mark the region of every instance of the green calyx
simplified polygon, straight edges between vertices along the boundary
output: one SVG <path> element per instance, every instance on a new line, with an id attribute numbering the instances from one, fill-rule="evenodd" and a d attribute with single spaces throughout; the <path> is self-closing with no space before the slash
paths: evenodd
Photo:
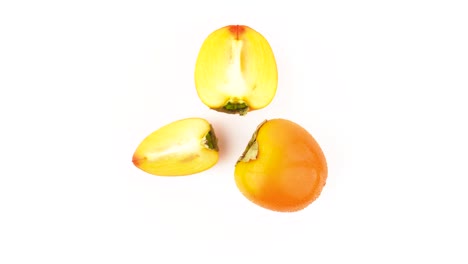
<path id="1" fill-rule="evenodd" d="M 266 123 L 268 121 L 266 120 L 259 125 L 253 134 L 252 137 L 249 142 L 243 153 L 238 160 L 237 163 L 242 162 L 248 162 L 252 160 L 256 160 L 258 155 L 259 148 L 257 140 L 257 136 L 258 132 L 262 125 Z"/>
<path id="2" fill-rule="evenodd" d="M 218 145 L 218 141 L 213 128 L 210 124 L 210 131 L 208 132 L 203 140 L 203 144 L 206 148 L 217 151 L 219 150 Z"/>
<path id="3" fill-rule="evenodd" d="M 229 101 L 227 104 L 220 108 L 216 109 L 217 111 L 232 114 L 238 114 L 242 116 L 247 114 L 249 110 L 249 106 L 244 102 L 234 102 Z"/>

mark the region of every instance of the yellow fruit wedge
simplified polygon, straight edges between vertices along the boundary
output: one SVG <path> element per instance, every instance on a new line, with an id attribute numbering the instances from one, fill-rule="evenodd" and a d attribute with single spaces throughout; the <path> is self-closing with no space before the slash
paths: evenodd
<path id="1" fill-rule="evenodd" d="M 187 118 L 169 124 L 158 129 L 145 138 L 136 149 L 132 160 L 135 166 L 144 171 L 151 174 L 161 176 L 180 176 L 194 174 L 209 169 L 217 163 L 218 159 L 218 151 L 217 140 L 213 128 L 207 120 L 200 118 Z"/>
<path id="2" fill-rule="evenodd" d="M 276 61 L 272 50 L 268 42 L 261 34 L 249 27 L 241 25 L 231 25 L 219 29 L 210 34 L 201 46 L 196 63 L 195 74 L 195 83 L 198 95 L 203 103 L 212 109 L 223 112 L 244 115 L 248 112 L 266 107 L 273 99 L 276 92 L 278 79 Z"/>

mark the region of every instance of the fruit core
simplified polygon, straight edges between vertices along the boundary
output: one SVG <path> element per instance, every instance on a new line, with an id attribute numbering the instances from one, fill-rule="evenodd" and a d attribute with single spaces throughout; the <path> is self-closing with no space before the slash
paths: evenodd
<path id="1" fill-rule="evenodd" d="M 249 105 L 245 102 L 243 98 L 247 96 L 252 89 L 251 85 L 246 81 L 245 74 L 247 74 L 243 69 L 244 63 L 242 54 L 243 44 L 243 40 L 233 39 L 231 43 L 231 51 L 230 58 L 226 75 L 226 82 L 220 87 L 222 92 L 225 94 L 231 95 L 229 99 L 222 108 L 215 109 L 222 112 L 244 115 L 249 111 Z"/>

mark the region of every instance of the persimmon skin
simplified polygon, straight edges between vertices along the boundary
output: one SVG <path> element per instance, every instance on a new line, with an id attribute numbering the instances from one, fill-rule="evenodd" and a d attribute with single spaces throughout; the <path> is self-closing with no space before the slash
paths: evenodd
<path id="1" fill-rule="evenodd" d="M 235 180 L 238 188 L 244 196 L 257 205 L 274 211 L 285 212 L 292 212 L 302 210 L 319 197 L 326 182 L 328 171 L 326 160 L 322 150 L 314 138 L 301 126 L 291 121 L 283 119 L 271 119 L 260 125 L 256 132 L 255 140 L 258 145 L 258 151 L 255 159 L 247 161 L 241 157 L 235 167 Z"/>

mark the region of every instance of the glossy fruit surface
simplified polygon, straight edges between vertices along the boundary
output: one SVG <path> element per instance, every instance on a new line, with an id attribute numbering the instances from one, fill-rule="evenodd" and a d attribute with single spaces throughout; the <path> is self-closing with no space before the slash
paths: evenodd
<path id="1" fill-rule="evenodd" d="M 274 211 L 289 212 L 301 210 L 307 206 L 319 196 L 326 182 L 328 170 L 325 157 L 320 147 L 313 137 L 303 128 L 294 122 L 283 119 L 272 119 L 264 122 L 257 129 L 243 154 L 236 165 L 235 170 L 235 181 L 242 194 L 254 203 L 260 206 Z"/>
<path id="2" fill-rule="evenodd" d="M 249 27 L 241 25 L 231 25 L 219 29 L 210 34 L 203 43 L 197 58 L 195 72 L 195 83 L 198 95 L 204 104 L 217 111 L 243 115 L 250 111 L 266 107 L 273 99 L 276 92 L 278 79 L 276 61 L 272 50 L 268 42 L 261 34 Z"/>
<path id="3" fill-rule="evenodd" d="M 134 153 L 132 160 L 135 166 L 148 173 L 161 176 L 177 176 L 188 175 L 200 172 L 206 170 L 216 164 L 218 160 L 218 153 L 217 140 L 213 129 L 209 122 L 201 118 L 188 118 L 171 123 L 158 129 L 145 138 L 139 145 Z"/>

